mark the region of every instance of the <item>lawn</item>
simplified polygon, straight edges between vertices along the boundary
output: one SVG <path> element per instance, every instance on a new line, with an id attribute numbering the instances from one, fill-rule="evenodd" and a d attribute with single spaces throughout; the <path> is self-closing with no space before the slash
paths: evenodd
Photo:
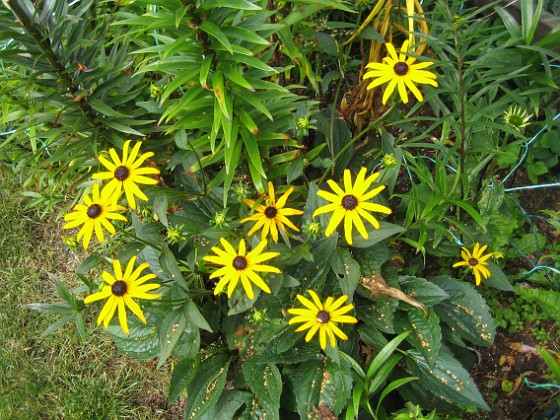
<path id="1" fill-rule="evenodd" d="M 169 409 L 165 403 L 169 377 L 169 366 L 156 370 L 154 361 L 137 361 L 118 354 L 113 344 L 104 334 L 93 332 L 84 343 L 75 333 L 73 325 L 67 326 L 43 338 L 39 336 L 54 321 L 54 317 L 29 310 L 25 305 L 36 302 L 47 302 L 55 298 L 54 286 L 47 273 L 52 273 L 69 286 L 77 286 L 79 281 L 72 272 L 80 259 L 62 243 L 60 236 L 60 225 L 53 212 L 41 221 L 34 209 L 26 208 L 26 198 L 21 195 L 22 188 L 17 178 L 5 169 L 0 168 L 0 198 L 4 208 L 0 215 L 0 326 L 0 367 L 0 419 L 45 419 L 132 418 L 136 419 L 181 418 L 183 414 L 179 403 Z"/>

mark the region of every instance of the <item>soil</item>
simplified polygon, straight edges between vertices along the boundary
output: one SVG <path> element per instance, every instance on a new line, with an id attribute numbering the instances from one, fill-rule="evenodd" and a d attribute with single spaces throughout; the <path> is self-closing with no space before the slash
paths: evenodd
<path id="1" fill-rule="evenodd" d="M 541 343 L 531 334 L 531 325 L 526 325 L 524 330 L 514 333 L 499 328 L 494 344 L 487 348 L 477 346 L 478 362 L 471 368 L 471 374 L 481 393 L 491 409 L 489 413 L 481 411 L 475 414 L 467 414 L 462 417 L 467 420 L 488 420 L 492 419 L 517 420 L 560 420 L 560 406 L 554 399 L 558 400 L 559 389 L 551 375 L 537 348 L 539 346 L 544 347 L 558 359 L 560 355 L 557 344 L 560 337 L 558 325 L 551 321 L 547 326 L 538 326 L 549 333 L 550 343 Z M 538 210 L 549 210 L 560 211 L 560 188 L 548 188 L 544 190 L 521 190 L 519 196 L 519 203 L 528 215 L 544 215 Z M 549 223 L 539 218 L 530 218 L 538 232 L 546 236 L 548 245 L 558 242 L 559 232 Z M 515 176 L 515 186 L 532 185 L 521 169 Z M 526 270 L 525 261 L 519 260 L 519 269 Z M 552 386 L 541 386 L 544 384 L 552 384 Z"/>
<path id="2" fill-rule="evenodd" d="M 560 413 L 560 406 L 555 406 L 552 394 L 554 390 L 546 387 L 536 388 L 530 388 L 538 384 L 546 384 L 551 383 L 551 378 L 547 376 L 547 368 L 537 348 L 537 342 L 528 330 L 512 334 L 505 331 L 499 332 L 493 345 L 487 348 L 477 348 L 479 360 L 472 368 L 471 375 L 487 403 L 491 408 L 491 412 L 480 412 L 473 414 L 466 414 L 462 418 L 466 420 L 493 420 L 497 419 L 512 420 L 523 420 L 536 419 L 541 420 L 557 418 Z M 550 353 L 555 350 L 549 348 Z"/>

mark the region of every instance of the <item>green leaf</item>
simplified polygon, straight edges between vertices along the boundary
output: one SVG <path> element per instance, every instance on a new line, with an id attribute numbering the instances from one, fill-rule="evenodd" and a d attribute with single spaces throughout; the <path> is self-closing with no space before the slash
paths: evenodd
<path id="1" fill-rule="evenodd" d="M 198 307 L 195 302 L 189 301 L 187 304 L 187 312 L 190 319 L 195 326 L 201 329 L 203 329 L 209 332 L 213 332 L 212 329 L 200 311 Z"/>
<path id="2" fill-rule="evenodd" d="M 101 119 L 100 121 L 107 126 L 116 130 L 123 133 L 130 134 L 143 137 L 145 135 L 144 134 L 124 124 L 108 119 Z"/>
<path id="3" fill-rule="evenodd" d="M 256 358 L 249 358 L 243 364 L 243 374 L 246 381 L 255 395 L 257 401 L 253 401 L 252 413 L 259 418 L 263 418 L 280 419 L 279 411 L 280 407 L 280 397 L 282 390 L 282 378 L 279 370 L 274 364 L 266 363 L 259 363 Z"/>
<path id="4" fill-rule="evenodd" d="M 207 20 L 205 20 L 199 25 L 199 29 L 205 32 L 224 46 L 225 49 L 233 55 L 233 50 L 231 45 L 227 37 L 221 30 L 218 26 Z"/>
<path id="5" fill-rule="evenodd" d="M 426 279 L 413 276 L 399 276 L 398 281 L 402 291 L 406 294 L 428 307 L 432 306 L 449 298 L 449 296 L 446 292 L 436 285 L 426 280 Z"/>
<path id="6" fill-rule="evenodd" d="M 287 183 L 290 184 L 295 180 L 300 177 L 303 173 L 304 167 L 304 163 L 303 158 L 301 155 L 293 159 L 289 164 L 287 172 Z"/>
<path id="7" fill-rule="evenodd" d="M 166 195 L 158 193 L 154 196 L 152 200 L 154 213 L 155 213 L 161 223 L 166 227 L 168 227 L 168 220 L 167 216 L 168 204 L 168 199 Z"/>
<path id="8" fill-rule="evenodd" d="M 179 284 L 183 284 L 184 280 L 178 264 L 176 259 L 172 251 L 165 245 L 159 257 L 159 262 L 164 272 L 170 276 L 173 280 Z"/>
<path id="9" fill-rule="evenodd" d="M 158 328 L 160 343 L 160 348 L 159 359 L 157 367 L 158 369 L 165 364 L 173 349 L 186 327 L 187 321 L 183 307 L 172 311 L 167 314 L 161 323 Z"/>
<path id="10" fill-rule="evenodd" d="M 238 418 L 241 419 L 245 419 L 249 417 L 242 415 L 240 417 L 238 411 L 244 404 L 248 407 L 246 411 L 250 410 L 250 406 L 252 394 L 249 392 L 245 392 L 237 390 L 224 390 L 215 405 L 213 406 L 199 418 L 202 420 L 229 420 Z"/>
<path id="11" fill-rule="evenodd" d="M 461 208 L 467 212 L 479 226 L 483 229 L 485 228 L 485 224 L 480 215 L 474 208 L 473 206 L 462 200 L 449 200 L 449 202 Z"/>
<path id="12" fill-rule="evenodd" d="M 112 338 L 120 353 L 135 359 L 150 359 L 156 357 L 159 352 L 159 339 L 155 327 L 150 324 L 144 324 L 132 317 L 128 317 L 129 331 L 129 335 L 125 334 L 117 323 L 113 321 L 106 330 L 106 331 Z"/>
<path id="13" fill-rule="evenodd" d="M 380 221 L 380 228 L 378 229 L 373 228 L 369 223 L 365 223 L 366 229 L 368 233 L 368 239 L 362 238 L 360 234 L 356 231 L 353 232 L 352 239 L 353 243 L 352 246 L 356 248 L 365 248 L 375 244 L 387 238 L 392 236 L 406 231 L 407 230 L 403 227 L 382 221 Z"/>
<path id="14" fill-rule="evenodd" d="M 406 331 L 401 333 L 395 337 L 388 343 L 382 348 L 372 361 L 366 373 L 366 379 L 368 382 L 372 380 L 381 367 L 386 363 L 389 358 L 394 352 L 402 341 L 410 334 L 410 331 Z"/>
<path id="15" fill-rule="evenodd" d="M 337 365 L 330 360 L 312 360 L 304 362 L 300 364 L 295 375 L 291 378 L 295 393 L 298 407 L 298 412 L 302 418 L 306 417 L 310 413 L 314 413 L 313 409 L 318 407 L 320 402 L 325 405 L 331 410 L 333 414 L 338 415 L 346 405 L 347 401 L 349 397 L 352 383 L 351 366 L 341 359 L 341 363 Z"/>
<path id="16" fill-rule="evenodd" d="M 441 288 L 449 295 L 449 299 L 438 304 L 434 307 L 441 320 L 446 323 L 458 334 L 475 344 L 487 346 L 493 343 L 495 335 L 495 328 L 493 319 L 488 306 L 482 297 L 471 284 L 459 281 L 448 276 L 440 276 L 430 279 Z"/>
<path id="17" fill-rule="evenodd" d="M 443 347 L 442 348 L 436 360 L 435 368 L 431 369 L 421 354 L 415 350 L 408 350 L 407 365 L 413 375 L 419 377 L 418 383 L 426 392 L 444 400 L 454 403 L 455 405 L 462 404 L 469 406 L 474 406 L 489 410 L 488 406 L 480 394 L 475 384 L 470 378 L 468 373 L 450 351 Z"/>
<path id="18" fill-rule="evenodd" d="M 229 8 L 241 10 L 252 10 L 250 11 L 263 10 L 260 6 L 246 0 L 204 0 L 200 5 L 200 9 L 205 10 L 210 10 L 216 8 Z"/>
<path id="19" fill-rule="evenodd" d="M 92 269 L 98 266 L 98 264 L 103 260 L 98 256 L 94 254 L 93 255 L 89 255 L 87 258 L 82 261 L 76 270 L 77 275 L 78 274 L 83 274 L 83 273 Z"/>
<path id="20" fill-rule="evenodd" d="M 216 354 L 203 361 L 204 368 L 196 372 L 196 379 L 188 385 L 187 392 L 188 398 L 184 417 L 193 420 L 200 418 L 215 405 L 223 391 L 226 382 L 230 361 L 230 357 L 224 354 Z"/>
<path id="21" fill-rule="evenodd" d="M 552 373 L 557 383 L 560 381 L 560 364 L 556 358 L 545 348 L 538 346 L 538 350 L 547 366 Z"/>
<path id="22" fill-rule="evenodd" d="M 170 382 L 168 394 L 168 400 L 169 404 L 172 404 L 178 399 L 182 392 L 194 378 L 193 371 L 197 362 L 193 359 L 185 359 L 177 363 L 173 366 L 173 370 Z"/>
<path id="23" fill-rule="evenodd" d="M 502 270 L 496 264 L 491 261 L 488 261 L 488 268 L 492 276 L 488 279 L 483 280 L 483 285 L 491 287 L 504 291 L 515 291 L 514 287 L 510 283 L 508 278 Z"/>
<path id="24" fill-rule="evenodd" d="M 359 263 L 352 258 L 350 251 L 346 248 L 339 248 L 338 252 L 331 258 L 331 268 L 339 280 L 340 287 L 343 293 L 351 298 L 353 296 L 360 279 L 361 272 Z M 347 303 L 351 303 L 351 299 L 350 301 Z"/>
<path id="25" fill-rule="evenodd" d="M 441 347 L 442 333 L 439 322 L 439 318 L 433 308 L 428 308 L 428 317 L 426 318 L 424 312 L 416 308 L 410 308 L 406 313 L 406 317 L 400 312 L 396 313 L 395 327 L 397 331 L 411 331 L 410 335 L 407 337 L 407 341 L 413 345 L 423 356 L 430 367 L 433 368 Z"/>
<path id="26" fill-rule="evenodd" d="M 560 306 L 560 292 L 550 290 L 534 288 L 527 289 L 518 286 L 514 288 L 520 296 L 527 300 L 531 300 L 537 303 L 542 311 L 551 317 L 560 322 L 560 312 L 557 310 Z"/>

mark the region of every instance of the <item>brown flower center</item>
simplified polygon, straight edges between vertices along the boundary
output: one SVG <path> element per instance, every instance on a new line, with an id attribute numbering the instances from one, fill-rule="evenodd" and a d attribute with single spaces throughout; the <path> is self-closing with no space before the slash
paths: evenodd
<path id="1" fill-rule="evenodd" d="M 245 257 L 241 256 L 236 256 L 234 259 L 232 264 L 235 269 L 238 270 L 243 270 L 247 268 L 247 261 Z"/>
<path id="2" fill-rule="evenodd" d="M 321 323 L 322 324 L 329 322 L 330 318 L 330 316 L 328 312 L 322 310 L 318 312 L 317 317 L 317 322 Z"/>
<path id="3" fill-rule="evenodd" d="M 274 218 L 277 214 L 278 212 L 276 208 L 271 206 L 269 207 L 267 207 L 264 211 L 264 215 L 268 218 Z"/>
<path id="4" fill-rule="evenodd" d="M 342 198 L 342 200 L 341 204 L 343 208 L 347 210 L 351 210 L 355 209 L 358 205 L 358 200 L 355 196 L 351 195 L 347 195 Z"/>
<path id="5" fill-rule="evenodd" d="M 102 211 L 102 207 L 98 204 L 93 204 L 89 206 L 87 210 L 87 216 L 92 219 L 94 219 L 101 215 Z"/>
<path id="6" fill-rule="evenodd" d="M 470 258 L 468 261 L 469 265 L 473 267 L 477 266 L 479 262 L 478 261 L 476 258 Z"/>
<path id="7" fill-rule="evenodd" d="M 120 297 L 126 294 L 127 290 L 127 285 L 124 281 L 120 280 L 116 281 L 111 287 L 112 295 Z"/>
<path id="8" fill-rule="evenodd" d="M 120 181 L 124 181 L 128 178 L 130 174 L 130 170 L 125 166 L 118 166 L 114 171 L 114 175 L 116 179 Z"/>
<path id="9" fill-rule="evenodd" d="M 407 74 L 409 69 L 408 65 L 404 62 L 398 62 L 394 65 L 393 69 L 396 75 L 397 74 L 399 76 L 403 76 Z"/>

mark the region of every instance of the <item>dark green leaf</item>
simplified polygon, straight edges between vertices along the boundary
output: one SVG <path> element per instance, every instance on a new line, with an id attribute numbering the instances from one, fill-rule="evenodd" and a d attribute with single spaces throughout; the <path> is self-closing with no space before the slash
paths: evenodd
<path id="1" fill-rule="evenodd" d="M 438 304 L 434 307 L 441 320 L 445 322 L 458 334 L 475 344 L 488 346 L 493 343 L 495 335 L 495 328 L 493 319 L 488 306 L 482 297 L 471 284 L 459 281 L 448 276 L 439 276 L 431 280 L 449 295 L 449 299 Z"/>
<path id="2" fill-rule="evenodd" d="M 157 367 L 159 369 L 166 362 L 172 351 L 185 329 L 187 321 L 183 308 L 182 307 L 172 311 L 167 314 L 159 326 L 158 330 L 160 342 L 160 348 L 159 359 Z"/>
<path id="3" fill-rule="evenodd" d="M 187 391 L 188 396 L 185 414 L 185 417 L 193 420 L 201 417 L 216 404 L 222 393 L 226 382 L 230 361 L 230 357 L 224 354 L 216 354 L 203 361 L 204 367 L 196 372 L 196 380 L 192 381 L 188 386 Z"/>
<path id="4" fill-rule="evenodd" d="M 426 279 L 413 276 L 399 276 L 398 281 L 402 291 L 414 299 L 419 301 L 428 307 L 432 306 L 449 298 L 449 295 L 439 287 L 433 283 L 426 280 Z"/>
<path id="5" fill-rule="evenodd" d="M 435 367 L 431 369 L 420 353 L 415 350 L 408 350 L 407 365 L 413 375 L 420 377 L 418 382 L 426 392 L 446 401 L 456 404 L 463 404 L 469 406 L 474 406 L 489 410 L 488 406 L 480 394 L 476 386 L 469 376 L 468 372 L 464 369 L 460 362 L 456 359 L 449 350 L 442 348 L 437 358 Z"/>
<path id="6" fill-rule="evenodd" d="M 169 404 L 173 404 L 176 401 L 183 391 L 193 379 L 192 375 L 196 362 L 195 360 L 191 359 L 185 359 L 174 365 L 169 387 L 168 396 L 168 400 Z"/>
<path id="7" fill-rule="evenodd" d="M 256 397 L 256 401 L 253 401 L 253 411 L 256 416 L 260 418 L 264 418 L 279 419 L 280 397 L 282 390 L 282 379 L 278 368 L 273 364 L 268 363 L 264 364 L 260 364 L 255 358 L 249 358 L 243 364 L 243 371 L 244 377 Z"/>

